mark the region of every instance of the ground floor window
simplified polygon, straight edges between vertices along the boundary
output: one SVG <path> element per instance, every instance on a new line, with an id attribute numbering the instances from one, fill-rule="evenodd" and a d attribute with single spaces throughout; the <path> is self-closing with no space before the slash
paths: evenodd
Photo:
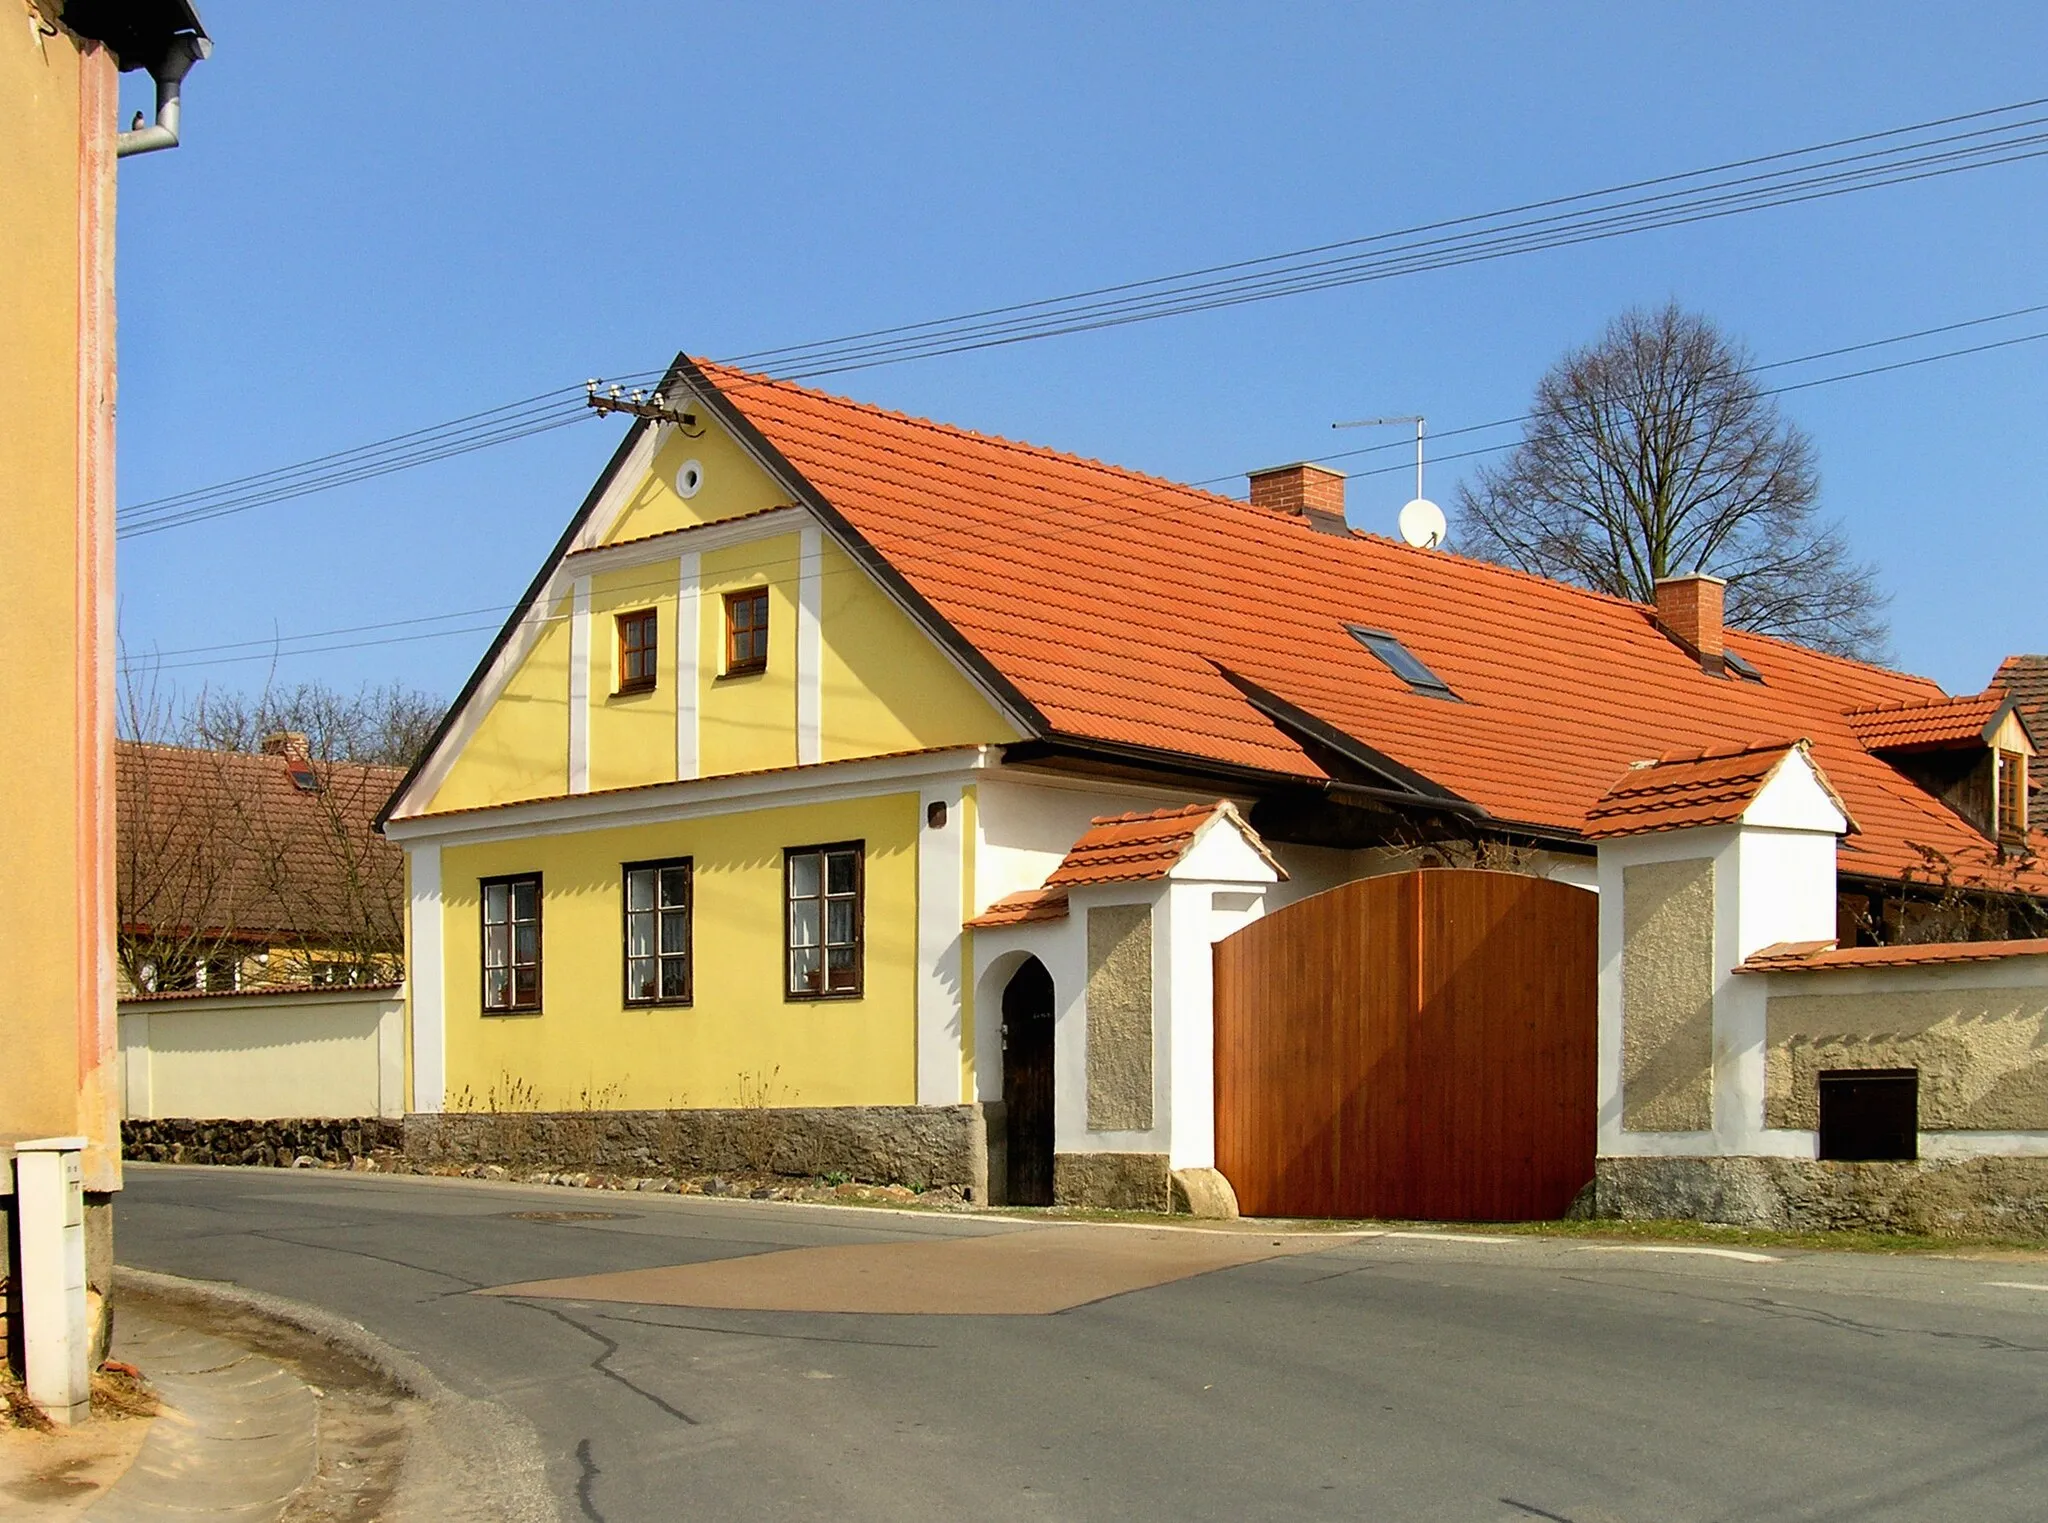
<path id="1" fill-rule="evenodd" d="M 482 963 L 483 1007 L 486 1012 L 503 1013 L 538 1011 L 541 1001 L 541 875 L 523 874 L 482 880 L 480 884 L 482 908 Z"/>
<path id="2" fill-rule="evenodd" d="M 624 867 L 624 901 L 625 1001 L 631 1005 L 688 1004 L 691 998 L 691 920 L 692 864 L 688 858 L 629 864 Z"/>
<path id="3" fill-rule="evenodd" d="M 862 990 L 863 960 L 864 842 L 850 842 L 788 849 L 786 857 L 786 995 L 793 999 L 859 996 Z"/>

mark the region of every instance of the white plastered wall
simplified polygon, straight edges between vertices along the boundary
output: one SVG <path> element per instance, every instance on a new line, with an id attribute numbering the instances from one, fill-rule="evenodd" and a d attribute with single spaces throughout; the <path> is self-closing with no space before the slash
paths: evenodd
<path id="1" fill-rule="evenodd" d="M 1166 879 L 1094 886 L 1071 890 L 1066 918 L 976 932 L 974 946 L 977 1023 L 984 1049 L 977 1067 L 981 1100 L 996 1101 L 1002 1097 L 1000 1004 L 1003 988 L 1028 955 L 1043 962 L 1054 983 L 1054 1146 L 1057 1153 L 1166 1153 L 1173 1169 L 1214 1166 L 1213 943 L 1263 915 L 1280 874 L 1231 826 L 1217 821 L 1200 837 Z M 1088 1124 L 1087 911 L 1125 905 L 1143 905 L 1152 911 L 1153 1126 L 1143 1129 L 1090 1131 Z"/>
<path id="2" fill-rule="evenodd" d="M 125 1119 L 241 1119 L 398 1117 L 404 1114 L 403 999 L 391 989 L 335 990 L 130 1001 L 119 1011 L 123 1114 Z"/>

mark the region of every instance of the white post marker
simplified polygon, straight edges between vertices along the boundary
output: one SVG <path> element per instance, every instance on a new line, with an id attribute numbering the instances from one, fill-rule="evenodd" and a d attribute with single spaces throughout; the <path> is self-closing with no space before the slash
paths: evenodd
<path id="1" fill-rule="evenodd" d="M 86 1138 L 73 1136 L 15 1142 L 16 1184 L 27 1394 L 55 1423 L 83 1423 L 89 1415 L 89 1368 L 84 1207 L 80 1157 Z"/>

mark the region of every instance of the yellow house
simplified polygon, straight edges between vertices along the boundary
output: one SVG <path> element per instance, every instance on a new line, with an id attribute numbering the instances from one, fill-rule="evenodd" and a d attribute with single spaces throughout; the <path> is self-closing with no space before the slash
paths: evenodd
<path id="1" fill-rule="evenodd" d="M 440 1111 L 719 1111 L 855 1141 L 847 1166 L 886 1174 L 937 1173 L 1016 1198 L 1148 1203 L 1215 1162 L 1210 947 L 1271 908 L 1391 867 L 1497 858 L 1593 888 L 1586 812 L 1636 760 L 1774 733 L 1809 736 L 1863 826 L 1843 860 L 1844 889 L 1875 903 L 1929 890 L 1913 878 L 1927 843 L 1998 913 L 2022 914 L 2048 891 L 2024 808 L 2025 737 L 1996 768 L 1998 807 L 1979 820 L 1862 737 L 1844 704 L 1967 709 L 1964 747 L 1992 744 L 1977 700 L 1949 700 L 1924 679 L 1859 667 L 1721 625 L 1712 577 L 1673 578 L 1653 610 L 1345 528 L 1341 477 L 1307 464 L 1254 473 L 1248 502 L 679 357 L 602 474 L 381 820 L 407 857 L 408 1087 L 427 1151 L 480 1130 Z M 1560 651 L 1600 706 L 1560 703 Z"/>
<path id="2" fill-rule="evenodd" d="M 111 1264 L 109 1197 L 120 1185 L 114 1001 L 113 744 L 114 190 L 117 157 L 175 143 L 177 82 L 208 45 L 191 7 L 176 0 L 141 0 L 129 5 L 27 0 L 0 29 L 0 420 L 0 532 L 10 579 L 12 636 L 0 644 L 0 837 L 5 843 L 0 882 L 0 965 L 7 969 L 8 999 L 0 1030 L 0 1197 L 12 1208 L 13 1143 L 80 1136 L 92 1285 L 102 1289 Z M 140 67 L 156 74 L 169 121 L 131 133 L 118 130 L 118 72 Z"/>

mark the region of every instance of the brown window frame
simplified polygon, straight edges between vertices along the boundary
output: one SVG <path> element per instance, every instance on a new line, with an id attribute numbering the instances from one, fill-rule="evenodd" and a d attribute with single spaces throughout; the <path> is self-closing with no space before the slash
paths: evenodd
<path id="1" fill-rule="evenodd" d="M 724 676 L 747 675 L 765 672 L 768 664 L 768 644 L 770 625 L 768 589 L 764 586 L 724 594 L 725 648 Z M 735 617 L 736 610 L 743 604 L 748 608 L 749 623 L 745 629 L 740 628 Z M 747 637 L 748 651 L 744 656 L 739 649 L 741 636 Z"/>
<path id="2" fill-rule="evenodd" d="M 659 626 L 658 609 L 649 608 L 618 614 L 615 618 L 618 656 L 616 694 L 632 694 L 652 691 L 657 687 L 659 662 Z M 642 633 L 646 638 L 636 639 L 630 636 Z"/>
<path id="3" fill-rule="evenodd" d="M 2028 825 L 2027 813 L 2028 767 L 2026 753 L 2001 749 L 1994 751 L 1994 811 L 1995 833 L 2001 841 L 2024 841 Z"/>
<path id="4" fill-rule="evenodd" d="M 542 1008 L 543 984 L 543 879 L 539 871 L 495 876 L 479 879 L 479 932 L 480 1005 L 485 1016 L 538 1014 Z M 498 1004 L 491 1003 L 491 926 L 490 909 L 491 889 L 501 887 L 506 890 L 507 961 L 502 965 L 506 974 L 506 1002 Z M 518 971 L 523 965 L 517 957 L 517 927 L 527 923 L 516 918 L 517 889 L 523 885 L 531 885 L 533 896 L 533 925 L 532 994 L 529 1000 L 520 1000 L 518 993 Z"/>
<path id="5" fill-rule="evenodd" d="M 694 864 L 689 856 L 622 863 L 621 869 L 622 1001 L 628 1008 L 687 1007 L 693 1003 L 694 971 Z M 680 954 L 663 953 L 660 944 L 664 906 L 661 901 L 663 875 L 680 870 L 684 886 L 682 907 L 683 945 Z M 654 901 L 647 910 L 637 911 L 632 907 L 631 880 L 636 871 L 653 873 Z M 633 917 L 644 913 L 653 919 L 649 954 L 636 959 L 632 949 Z M 652 961 L 656 993 L 649 997 L 634 994 L 633 962 Z M 660 994 L 664 961 L 673 959 L 681 962 L 682 976 L 681 992 L 673 995 Z"/>
<path id="6" fill-rule="evenodd" d="M 810 1001 L 863 998 L 865 954 L 865 841 L 853 840 L 785 848 L 784 899 L 784 996 L 787 1001 Z M 796 892 L 796 870 L 799 859 L 815 856 L 818 860 L 818 892 L 799 898 Z M 831 889 L 831 855 L 850 854 L 853 861 L 853 885 L 850 891 L 834 893 Z M 837 942 L 830 940 L 831 904 L 835 901 L 852 903 L 850 939 Z M 816 905 L 817 942 L 800 945 L 796 940 L 797 909 L 804 904 Z M 849 982 L 839 988 L 828 987 L 831 953 L 836 948 L 851 949 Z M 818 953 L 817 986 L 799 985 L 797 953 L 809 950 Z"/>

